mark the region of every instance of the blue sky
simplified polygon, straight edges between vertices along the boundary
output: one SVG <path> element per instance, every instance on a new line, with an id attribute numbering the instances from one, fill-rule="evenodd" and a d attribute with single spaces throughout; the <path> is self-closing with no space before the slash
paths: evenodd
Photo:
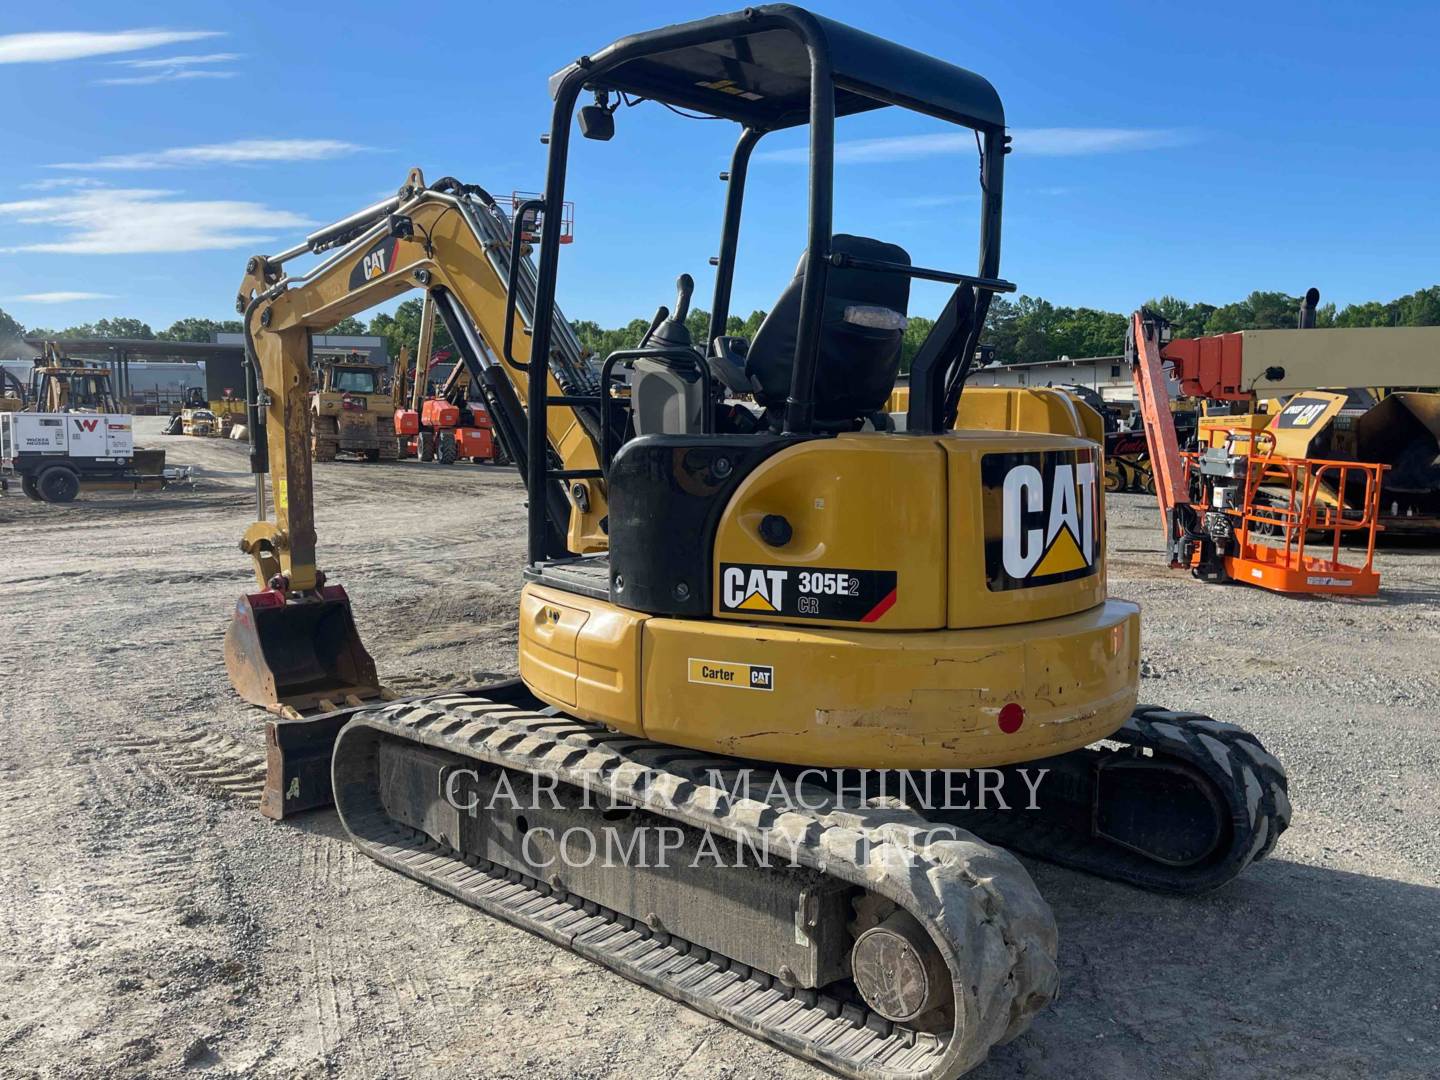
<path id="1" fill-rule="evenodd" d="M 62 326 L 123 313 L 163 327 L 182 315 L 229 317 L 246 255 L 275 249 L 394 190 L 412 164 L 504 192 L 541 185 L 549 72 L 623 34 L 726 9 L 724 3 L 544 3 L 545 18 L 519 31 L 515 5 L 351 3 L 84 2 L 11 5 L 0 23 L 0 99 L 7 101 L 6 153 L 0 157 L 0 306 L 27 325 Z M 816 10 L 982 73 L 1000 90 L 1017 146 L 1008 163 L 1003 275 L 1056 302 L 1126 311 L 1161 292 L 1222 303 L 1258 287 L 1298 292 L 1315 283 L 1330 301 L 1384 300 L 1440 281 L 1440 85 L 1434 58 L 1440 11 L 1432 2 L 1330 5 L 966 2 L 817 2 Z M 613 143 L 577 143 L 568 195 L 576 204 L 576 241 L 563 254 L 559 297 L 567 314 L 616 325 L 668 301 L 676 273 L 690 271 L 707 302 L 732 125 L 681 119 L 650 105 L 619 112 Z M 919 263 L 971 270 L 976 255 L 975 155 L 936 122 L 892 109 L 840 122 L 836 228 L 902 243 Z M 781 132 L 752 167 L 734 311 L 769 306 L 791 274 L 803 240 L 805 170 L 787 154 L 803 137 Z M 939 292 L 917 290 L 912 313 L 938 307 Z"/>

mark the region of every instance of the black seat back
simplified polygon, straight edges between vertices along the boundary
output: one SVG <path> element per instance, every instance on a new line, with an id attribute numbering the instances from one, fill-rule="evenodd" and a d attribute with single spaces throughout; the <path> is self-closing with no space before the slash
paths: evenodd
<path id="1" fill-rule="evenodd" d="M 903 319 L 908 310 L 909 276 L 899 273 L 830 267 L 823 314 L 815 389 L 815 419 L 830 422 L 854 419 L 883 409 L 892 391 L 898 371 L 903 333 L 901 326 L 866 325 L 875 321 L 853 311 L 857 308 L 887 309 Z M 800 308 L 804 261 L 803 256 L 796 274 L 758 330 L 746 356 L 745 370 L 756 390 L 756 399 L 764 406 L 782 407 L 790 392 Z M 844 233 L 832 236 L 831 252 L 910 265 L 909 255 L 902 247 Z"/>

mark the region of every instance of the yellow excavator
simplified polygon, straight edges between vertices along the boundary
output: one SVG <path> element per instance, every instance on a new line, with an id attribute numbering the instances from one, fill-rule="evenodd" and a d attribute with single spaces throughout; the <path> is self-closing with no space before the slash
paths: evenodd
<path id="1" fill-rule="evenodd" d="M 506 216 L 482 187 L 411 173 L 396 195 L 248 265 L 237 304 L 244 318 L 258 519 L 243 536 L 260 589 L 241 598 L 226 637 L 227 668 L 240 695 L 271 710 L 265 813 L 277 817 L 333 800 L 351 840 L 375 860 L 845 1077 L 958 1077 L 1026 1028 L 1057 992 L 1055 920 L 1026 872 L 1005 847 L 1145 888 L 1182 895 L 1217 888 L 1271 850 L 1290 818 L 1285 771 L 1252 734 L 1197 714 L 1138 706 L 1139 609 L 1107 597 L 1098 417 L 1058 391 L 963 390 L 991 294 L 1015 288 L 998 276 L 1006 124 L 999 95 L 981 76 L 789 5 L 768 5 L 621 38 L 553 75 L 546 190 Z M 318 568 L 306 423 L 309 335 L 412 288 L 432 299 L 527 486 L 529 542 L 519 609 L 519 678 L 477 689 L 392 700 L 356 633 L 348 596 Z M 686 330 L 691 278 L 638 342 L 588 369 L 556 304 L 561 236 L 543 223 L 564 202 L 572 118 L 585 138 L 610 141 L 619 111 L 643 100 L 739 125 L 726 186 L 709 335 L 695 343 Z M 975 274 L 915 265 L 902 247 L 831 228 L 836 119 L 886 107 L 910 109 L 974 132 L 980 160 L 980 256 Z M 807 127 L 809 210 L 800 265 L 752 341 L 725 336 L 750 154 L 767 133 Z M 949 284 L 951 296 L 914 362 L 906 411 L 888 414 L 913 278 Z M 325 257 L 303 274 L 286 265 L 315 252 Z"/>
<path id="2" fill-rule="evenodd" d="M 52 413 L 88 412 L 114 414 L 123 412 L 112 388 L 111 372 L 107 367 L 90 365 L 65 355 L 57 343 L 48 341 L 43 344 L 41 356 L 35 358 L 30 375 L 30 385 L 26 400 L 29 411 Z"/>

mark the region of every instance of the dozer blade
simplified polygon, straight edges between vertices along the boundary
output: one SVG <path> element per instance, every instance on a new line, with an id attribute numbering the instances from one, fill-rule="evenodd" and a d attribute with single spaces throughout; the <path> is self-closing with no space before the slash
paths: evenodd
<path id="1" fill-rule="evenodd" d="M 382 696 L 374 661 L 361 643 L 345 591 L 337 586 L 324 587 L 319 596 L 287 602 L 280 593 L 271 591 L 241 596 L 225 637 L 226 666 L 234 689 L 247 701 L 265 707 L 278 716 L 266 724 L 267 775 L 260 811 L 273 819 L 331 804 L 330 759 L 336 737 L 355 709 Z"/>

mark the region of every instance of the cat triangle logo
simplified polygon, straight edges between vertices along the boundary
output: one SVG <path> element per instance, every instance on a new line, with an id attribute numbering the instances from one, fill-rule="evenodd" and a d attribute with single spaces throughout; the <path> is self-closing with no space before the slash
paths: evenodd
<path id="1" fill-rule="evenodd" d="M 737 607 L 741 610 L 757 611 L 775 613 L 777 609 L 772 605 L 760 591 L 756 590 L 751 592 Z"/>
<path id="2" fill-rule="evenodd" d="M 1088 565 L 1074 536 L 1068 526 L 1062 526 L 1056 535 L 1049 548 L 1038 564 L 1033 572 L 1034 576 L 1047 576 L 1085 569 Z"/>
<path id="3" fill-rule="evenodd" d="M 1013 458 L 996 457 L 1008 464 L 999 487 L 1002 516 L 999 550 L 987 553 L 987 570 L 993 580 L 1013 583 L 1002 587 L 1049 584 L 1096 572 L 1103 524 L 1099 509 L 1095 459 L 1090 452 L 1055 451 L 1029 456 L 1012 465 Z"/>
<path id="4" fill-rule="evenodd" d="M 722 581 L 722 607 L 726 610 L 773 614 L 781 613 L 784 609 L 784 590 L 789 571 L 785 569 L 728 565 L 723 568 Z"/>

